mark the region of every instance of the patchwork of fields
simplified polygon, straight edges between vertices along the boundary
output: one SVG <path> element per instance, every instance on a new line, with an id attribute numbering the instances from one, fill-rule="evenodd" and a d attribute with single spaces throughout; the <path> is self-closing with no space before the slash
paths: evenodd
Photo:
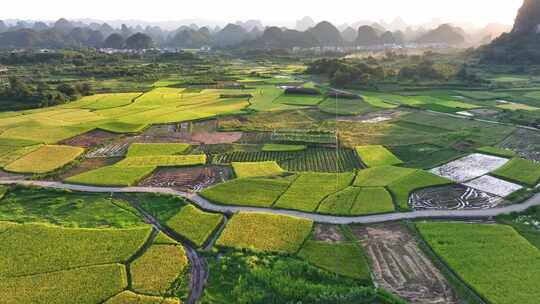
<path id="1" fill-rule="evenodd" d="M 413 303 L 464 303 L 464 289 L 493 304 L 534 303 L 538 299 L 540 226 L 536 209 L 495 219 L 496 224 L 450 223 L 435 221 L 332 226 L 297 217 L 274 214 L 276 208 L 288 214 L 310 213 L 342 217 L 376 215 L 421 210 L 469 210 L 493 208 L 519 202 L 535 194 L 540 180 L 540 135 L 532 129 L 518 128 L 512 124 L 533 123 L 539 112 L 538 91 L 518 91 L 409 88 L 400 92 L 355 91 L 359 95 L 341 96 L 326 84 L 300 80 L 294 76 L 304 66 L 250 65 L 233 61 L 218 71 L 224 79 L 199 83 L 173 75 L 116 93 L 97 94 L 58 106 L 0 114 L 0 179 L 25 178 L 94 186 L 159 187 L 188 191 L 215 204 L 244 207 L 245 212 L 221 214 L 200 208 L 181 197 L 144 193 L 86 193 L 18 187 L 0 187 L 0 298 L 2 303 L 103 303 L 107 304 L 148 303 L 180 304 L 200 287 L 202 303 L 323 303 L 345 302 L 402 304 L 394 295 Z M 249 207 L 267 208 L 267 213 L 251 212 Z M 196 63 L 195 68 L 205 70 L 206 63 Z M 483 121 L 491 118 L 504 125 Z"/>

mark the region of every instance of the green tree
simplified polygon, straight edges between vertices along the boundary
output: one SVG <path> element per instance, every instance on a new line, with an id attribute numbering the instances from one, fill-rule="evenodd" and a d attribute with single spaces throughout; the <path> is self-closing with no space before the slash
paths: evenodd
<path id="1" fill-rule="evenodd" d="M 152 38 L 145 34 L 141 33 L 136 33 L 128 38 L 125 43 L 126 47 L 126 48 L 131 49 L 139 50 L 148 49 L 152 47 L 153 46 L 153 42 Z"/>

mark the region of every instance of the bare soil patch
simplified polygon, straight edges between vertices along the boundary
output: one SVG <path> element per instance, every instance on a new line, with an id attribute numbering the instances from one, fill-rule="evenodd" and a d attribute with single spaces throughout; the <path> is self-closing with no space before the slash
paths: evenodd
<path id="1" fill-rule="evenodd" d="M 374 279 L 378 285 L 398 295 L 411 303 L 443 303 L 447 304 L 458 303 L 455 295 L 446 279 L 418 247 L 416 239 L 404 226 L 398 223 L 391 223 L 369 226 L 353 226 L 353 233 L 360 238 L 368 253 L 373 271 Z"/>
<path id="2" fill-rule="evenodd" d="M 231 169 L 227 167 L 217 166 L 205 166 L 203 167 L 177 168 L 160 168 L 151 175 L 139 183 L 139 186 L 150 187 L 162 187 L 173 188 L 182 191 L 199 191 L 205 188 L 218 183 L 223 182 L 233 177 Z"/>
<path id="3" fill-rule="evenodd" d="M 414 192 L 411 196 L 409 202 L 410 206 L 415 210 L 467 210 L 490 209 L 507 203 L 504 199 L 496 195 L 484 192 L 473 188 L 458 184 L 449 186 L 427 188 Z"/>
<path id="4" fill-rule="evenodd" d="M 196 133 L 192 134 L 191 140 L 198 143 L 210 145 L 213 144 L 222 144 L 233 143 L 237 142 L 242 138 L 243 134 L 242 132 L 202 132 L 200 133 Z"/>
<path id="5" fill-rule="evenodd" d="M 345 238 L 339 226 L 334 225 L 322 224 L 315 224 L 314 227 L 313 239 L 317 241 L 322 241 L 332 243 L 337 243 L 345 241 Z"/>
<path id="6" fill-rule="evenodd" d="M 80 147 L 87 148 L 95 147 L 100 145 L 115 138 L 119 137 L 120 135 L 109 132 L 101 130 L 94 130 L 88 132 L 60 142 L 60 144 Z"/>
<path id="7" fill-rule="evenodd" d="M 186 122 L 178 124 L 156 125 L 149 128 L 140 135 L 136 137 L 136 142 L 159 143 L 176 142 L 180 143 L 201 144 L 220 144 L 233 143 L 239 141 L 244 133 L 240 132 L 218 132 L 218 123 L 216 119 L 210 120 L 191 122 Z"/>

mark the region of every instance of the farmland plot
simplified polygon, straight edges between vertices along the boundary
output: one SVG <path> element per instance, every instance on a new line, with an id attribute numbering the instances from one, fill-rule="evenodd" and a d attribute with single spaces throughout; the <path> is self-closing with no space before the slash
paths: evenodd
<path id="1" fill-rule="evenodd" d="M 431 170 L 429 171 L 441 177 L 448 178 L 456 182 L 465 182 L 477 178 L 500 168 L 508 162 L 508 159 L 494 156 L 475 153 Z"/>
<path id="2" fill-rule="evenodd" d="M 414 237 L 405 227 L 398 223 L 367 226 L 360 226 L 352 227 L 354 235 L 362 241 L 371 262 L 374 279 L 379 286 L 391 292 L 412 303 L 441 303 L 450 304 L 458 302 L 450 285 L 444 277 L 419 248 Z"/>
<path id="3" fill-rule="evenodd" d="M 86 153 L 85 157 L 90 158 L 102 158 L 121 157 L 125 156 L 128 150 L 130 144 L 127 142 L 120 142 L 118 143 L 112 143 L 108 145 L 104 146 Z"/>
<path id="4" fill-rule="evenodd" d="M 250 152 L 240 151 L 221 154 L 214 157 L 214 163 L 219 164 L 228 164 L 232 162 L 256 162 L 275 161 L 284 169 L 288 171 L 299 172 L 343 172 L 352 171 L 362 167 L 360 161 L 353 151 L 348 149 L 341 149 L 336 153 L 336 149 L 322 148 L 308 148 L 308 150 L 292 152 Z"/>
<path id="5" fill-rule="evenodd" d="M 138 183 L 139 186 L 154 187 L 161 187 L 172 188 L 184 191 L 199 191 L 213 185 L 227 181 L 233 177 L 232 171 L 228 167 L 216 166 L 196 166 L 198 167 L 176 168 L 159 168 L 150 176 Z"/>
<path id="6" fill-rule="evenodd" d="M 321 268 L 343 276 L 356 279 L 366 283 L 371 281 L 368 264 L 364 255 L 360 248 L 356 244 L 350 243 L 343 244 L 337 243 L 331 243 L 309 240 L 304 245 L 299 252 L 299 256 L 305 259 L 314 265 Z"/>
<path id="7" fill-rule="evenodd" d="M 505 197 L 523 188 L 522 186 L 503 180 L 487 175 L 464 183 L 464 185 L 478 190 L 496 195 L 501 197 Z"/>
<path id="8" fill-rule="evenodd" d="M 537 303 L 540 298 L 540 290 L 537 285 L 540 280 L 540 251 L 532 245 L 511 227 L 506 225 L 443 223 L 420 223 L 416 225 L 423 236 L 438 255 L 467 283 L 479 294 L 490 303 L 505 304 L 513 304 L 517 303 L 528 304 Z"/>
<path id="9" fill-rule="evenodd" d="M 388 166 L 397 165 L 402 163 L 402 161 L 384 147 L 382 146 L 359 146 L 355 148 L 356 152 L 364 164 L 365 164 L 369 167 Z"/>
<path id="10" fill-rule="evenodd" d="M 180 285 L 177 281 L 188 264 L 188 260 L 183 247 L 174 245 L 152 245 L 143 255 L 132 263 L 130 267 L 134 290 L 141 293 L 159 296 L 175 296 L 175 286 Z"/>
<path id="11" fill-rule="evenodd" d="M 252 179 L 236 179 L 220 184 L 214 186 L 204 190 L 200 194 L 205 198 L 219 204 L 241 206 L 266 207 L 271 207 L 274 203 L 288 188 L 292 181 L 285 179 L 264 179 L 254 178 Z"/>
<path id="12" fill-rule="evenodd" d="M 311 231 L 313 223 L 312 221 L 288 216 L 275 215 L 262 213 L 237 213 L 229 222 L 217 242 L 217 246 L 251 249 L 258 251 L 296 253 Z"/>
<path id="13" fill-rule="evenodd" d="M 132 157 L 155 156 L 174 155 L 178 155 L 182 154 L 188 150 L 192 146 L 188 144 L 166 143 L 154 143 L 150 144 L 146 143 L 134 143 L 129 146 L 127 157 Z"/>
<path id="14" fill-rule="evenodd" d="M 115 165 L 104 167 L 66 178 L 65 181 L 69 183 L 99 186 L 132 186 L 136 184 L 144 178 L 152 173 L 156 168 L 155 166 L 147 167 L 121 167 Z"/>
<path id="15" fill-rule="evenodd" d="M 504 198 L 472 188 L 461 185 L 449 185 L 451 186 L 435 187 L 422 189 L 413 193 L 410 198 L 410 206 L 415 210 L 460 210 L 483 209 L 493 208 L 505 203 Z"/>
<path id="16" fill-rule="evenodd" d="M 309 212 L 312 212 L 316 210 L 323 199 L 328 196 L 346 188 L 351 183 L 354 176 L 349 173 L 337 174 L 315 173 L 301 173 L 283 195 L 278 199 L 274 205 L 275 208 L 291 209 Z"/>
<path id="17" fill-rule="evenodd" d="M 503 167 L 491 173 L 496 176 L 532 187 L 536 186 L 540 180 L 540 163 L 532 161 L 519 158 L 514 158 Z"/>
<path id="18" fill-rule="evenodd" d="M 275 162 L 272 161 L 268 162 L 254 162 L 250 163 L 242 162 L 235 162 L 231 164 L 233 168 L 237 177 L 240 178 L 265 177 L 277 176 L 282 175 L 285 171 Z"/>
<path id="19" fill-rule="evenodd" d="M 511 150 L 515 152 L 523 158 L 531 160 L 540 161 L 540 133 L 536 131 L 527 130 L 523 129 L 517 129 L 508 137 L 496 146 L 498 147 Z"/>
<path id="20" fill-rule="evenodd" d="M 64 145 L 75 146 L 85 148 L 89 148 L 101 145 L 103 143 L 113 139 L 119 135 L 101 130 L 94 130 L 89 132 L 88 132 L 66 140 L 65 140 L 60 143 Z"/>
<path id="21" fill-rule="evenodd" d="M 395 198 L 395 202 L 402 210 L 410 210 L 410 194 L 414 191 L 431 187 L 453 184 L 451 180 L 438 176 L 422 170 L 418 170 L 413 173 L 391 183 L 388 188 Z"/>
<path id="22" fill-rule="evenodd" d="M 62 167 L 73 161 L 84 152 L 84 149 L 77 147 L 66 146 L 46 145 L 34 151 L 11 163 L 6 166 L 4 170 L 17 173 L 45 173 L 53 171 Z"/>

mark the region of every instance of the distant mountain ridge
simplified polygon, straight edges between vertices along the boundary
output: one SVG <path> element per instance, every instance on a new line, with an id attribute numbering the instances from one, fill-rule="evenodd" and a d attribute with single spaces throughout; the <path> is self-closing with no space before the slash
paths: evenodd
<path id="1" fill-rule="evenodd" d="M 224 28 L 196 25 L 198 24 L 183 25 L 174 30 L 165 30 L 157 26 L 130 26 L 123 24 L 119 27 L 114 27 L 105 22 L 101 24 L 94 22 L 87 24 L 77 21 L 70 21 L 63 18 L 51 23 L 22 21 L 8 25 L 0 20 L 0 48 L 47 48 L 108 47 L 124 45 L 130 36 L 140 33 L 151 38 L 152 45 L 162 47 L 185 48 L 199 48 L 205 46 L 224 48 L 260 48 L 287 49 L 295 47 L 305 48 L 320 47 L 368 47 L 384 45 L 402 44 L 407 42 L 461 44 L 464 40 L 464 32 L 460 29 L 446 24 L 429 31 L 421 29 L 392 30 L 407 25 L 402 19 L 398 18 L 391 23 L 369 23 L 355 28 L 342 23 L 339 28 L 326 20 L 315 24 L 309 16 L 297 22 L 297 27 L 306 30 L 295 30 L 277 27 L 266 27 L 258 20 L 239 21 L 227 24 Z M 144 36 L 138 36 L 147 40 Z"/>

